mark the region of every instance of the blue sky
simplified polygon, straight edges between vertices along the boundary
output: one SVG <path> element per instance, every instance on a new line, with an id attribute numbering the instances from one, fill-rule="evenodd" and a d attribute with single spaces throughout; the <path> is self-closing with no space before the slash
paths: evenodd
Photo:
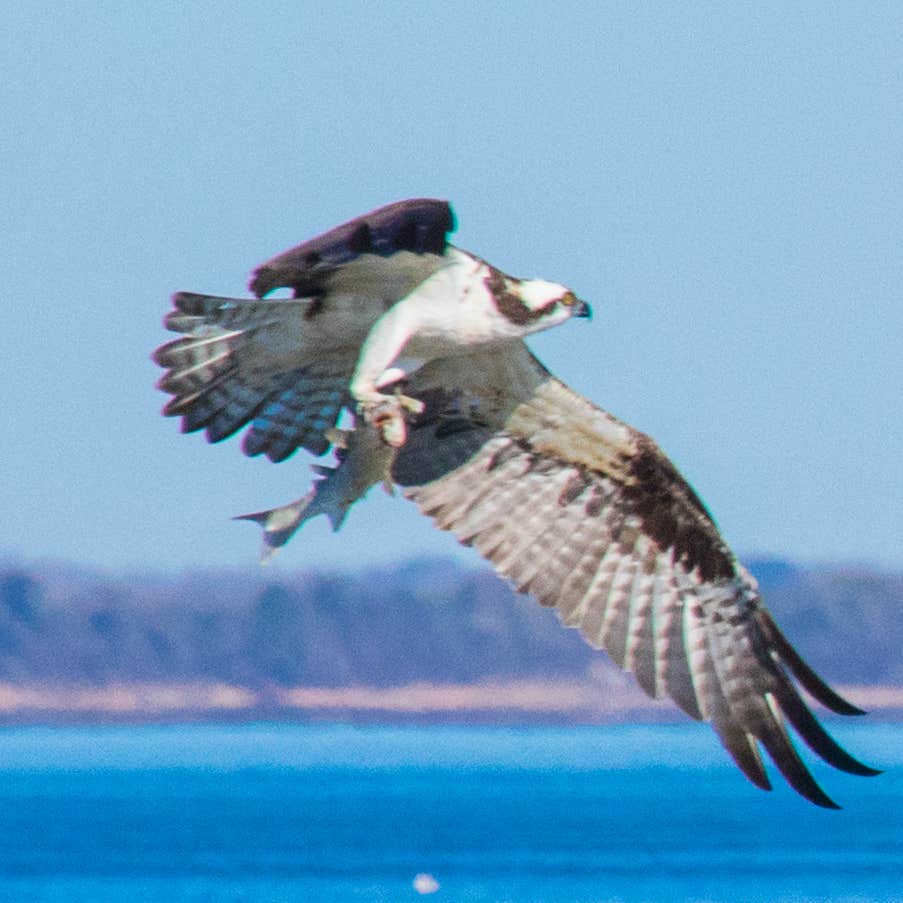
<path id="1" fill-rule="evenodd" d="M 773 553 L 805 561 L 840 559 L 903 567 L 901 448 L 903 233 L 903 65 L 903 11 L 898 4 L 497 4 L 198 3 L 7 4 L 0 42 L 0 261 L 3 273 L 4 407 L 1 558 L 24 560 L 55 558 L 111 568 L 253 565 L 259 540 L 254 529 L 229 517 L 287 501 L 305 492 L 310 478 L 303 454 L 278 466 L 242 457 L 236 439 L 213 447 L 163 418 L 150 351 L 166 337 L 159 323 L 176 288 L 243 295 L 249 270 L 269 256 L 360 212 L 401 197 L 428 195 L 452 199 L 460 222 L 456 241 L 514 274 L 563 281 L 593 303 L 596 317 L 536 338 L 532 347 L 569 384 L 656 438 L 706 500 L 731 544 L 742 553 Z M 455 545 L 404 502 L 374 491 L 337 536 L 315 521 L 291 542 L 277 567 L 341 566 L 455 552 Z"/>

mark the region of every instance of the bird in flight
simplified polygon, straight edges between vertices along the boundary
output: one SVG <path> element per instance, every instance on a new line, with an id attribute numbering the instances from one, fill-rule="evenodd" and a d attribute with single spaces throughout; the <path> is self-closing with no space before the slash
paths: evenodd
<path id="1" fill-rule="evenodd" d="M 787 723 L 819 757 L 840 770 L 859 775 L 878 774 L 842 749 L 812 714 L 798 687 L 836 714 L 862 714 L 818 677 L 781 633 L 761 600 L 756 581 L 729 550 L 702 501 L 652 439 L 589 402 L 552 375 L 527 348 L 525 336 L 590 314 L 590 306 L 558 282 L 512 278 L 477 256 L 447 242 L 455 221 L 447 201 L 416 199 L 397 202 L 356 218 L 267 261 L 252 274 L 250 300 L 177 292 L 164 325 L 181 336 L 157 349 L 153 359 L 166 370 L 158 386 L 172 396 L 163 414 L 182 417 L 182 432 L 205 430 L 208 441 L 221 441 L 249 424 L 243 440 L 244 453 L 282 461 L 301 447 L 318 456 L 334 451 L 335 467 L 313 466 L 318 478 L 304 497 L 274 509 L 243 516 L 263 526 L 265 557 L 279 549 L 308 518 L 324 513 L 337 530 L 349 507 L 377 483 L 397 487 L 439 526 L 478 551 L 520 591 L 531 595 L 633 675 L 650 697 L 668 696 L 691 717 L 709 722 L 740 769 L 759 788 L 772 789 L 759 748 L 763 747 L 791 786 L 816 805 L 836 808 L 797 754 Z M 267 297 L 278 289 L 289 289 L 293 297 Z M 351 428 L 338 428 L 344 410 Z"/>

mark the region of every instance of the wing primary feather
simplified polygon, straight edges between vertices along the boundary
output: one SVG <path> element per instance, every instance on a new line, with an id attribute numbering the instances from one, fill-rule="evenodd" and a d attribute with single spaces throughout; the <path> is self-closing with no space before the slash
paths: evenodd
<path id="1" fill-rule="evenodd" d="M 850 715 L 864 715 L 864 711 L 848 702 L 828 686 L 805 662 L 779 629 L 767 611 L 760 607 L 756 613 L 755 618 L 768 647 L 776 651 L 783 662 L 799 682 L 813 698 L 837 714 Z"/>
<path id="2" fill-rule="evenodd" d="M 754 737 L 747 732 L 741 729 L 717 719 L 712 721 L 716 732 L 723 746 L 746 777 L 756 786 L 765 791 L 771 791 L 773 788 L 766 772 Z M 726 707 L 727 701 L 722 699 Z"/>
<path id="3" fill-rule="evenodd" d="M 787 733 L 780 710 L 772 693 L 766 691 L 765 696 L 771 717 L 768 726 L 759 734 L 759 739 L 786 780 L 794 789 L 811 802 L 821 807 L 831 809 L 842 808 L 832 800 L 817 783 L 803 763 Z"/>
<path id="4" fill-rule="evenodd" d="M 737 765 L 751 782 L 762 789 L 767 790 L 771 788 L 757 745 L 736 705 L 736 692 L 730 693 L 734 682 L 722 644 L 724 639 L 700 613 L 696 613 L 694 603 L 688 602 L 684 613 L 692 634 L 700 639 L 698 631 L 701 626 L 701 640 L 696 652 L 697 670 L 694 675 L 698 674 L 701 679 L 697 688 L 697 694 L 703 702 L 703 708 L 722 744 Z"/>
<path id="5" fill-rule="evenodd" d="M 863 776 L 875 776 L 882 772 L 860 762 L 844 750 L 826 731 L 799 697 L 783 674 L 779 674 L 779 681 L 775 694 L 781 709 L 805 743 L 826 762 L 839 770 L 852 774 Z"/>

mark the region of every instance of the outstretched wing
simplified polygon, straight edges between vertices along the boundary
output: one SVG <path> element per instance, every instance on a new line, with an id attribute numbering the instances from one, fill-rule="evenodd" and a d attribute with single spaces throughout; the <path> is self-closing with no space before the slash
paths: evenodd
<path id="1" fill-rule="evenodd" d="M 300 446 L 320 455 L 330 447 L 324 433 L 334 425 L 347 399 L 347 388 L 363 341 L 378 317 L 444 264 L 447 234 L 454 226 L 449 203 L 428 198 L 395 203 L 358 218 L 275 257 L 256 271 L 250 284 L 258 299 L 232 299 L 182 292 L 173 295 L 174 310 L 165 317 L 166 327 L 182 336 L 156 350 L 153 360 L 168 370 L 157 386 L 174 396 L 164 409 L 164 415 L 181 416 L 183 433 L 205 429 L 209 442 L 221 441 L 251 422 L 242 447 L 249 456 L 264 453 L 274 461 L 284 460 Z M 272 290 L 291 287 L 296 298 L 259 299 Z"/>
<path id="2" fill-rule="evenodd" d="M 758 748 L 762 744 L 788 782 L 805 797 L 821 806 L 836 807 L 808 772 L 789 738 L 785 719 L 820 757 L 839 769 L 861 775 L 877 773 L 849 756 L 820 726 L 797 691 L 795 680 L 818 701 L 839 714 L 860 713 L 818 678 L 782 635 L 762 603 L 755 582 L 726 547 L 704 505 L 652 440 L 597 408 L 550 375 L 519 341 L 504 350 L 433 362 L 416 375 L 407 391 L 428 405 L 395 460 L 393 475 L 422 510 L 466 545 L 472 545 L 519 589 L 556 610 L 565 625 L 579 628 L 591 645 L 605 649 L 619 666 L 629 669 L 650 696 L 668 695 L 690 716 L 709 721 L 740 768 L 760 788 L 771 789 Z"/>

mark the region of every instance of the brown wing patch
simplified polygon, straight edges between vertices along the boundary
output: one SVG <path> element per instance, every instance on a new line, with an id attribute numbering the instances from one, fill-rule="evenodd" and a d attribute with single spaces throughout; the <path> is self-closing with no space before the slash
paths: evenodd
<path id="1" fill-rule="evenodd" d="M 697 567 L 703 581 L 729 579 L 734 575 L 735 565 L 732 554 L 728 551 L 716 531 L 709 513 L 695 492 L 671 463 L 648 437 L 640 436 L 637 442 L 637 450 L 630 460 L 627 469 L 630 478 L 624 487 L 624 499 L 640 519 L 644 531 L 654 539 L 660 548 L 673 550 L 674 558 L 689 571 Z"/>

